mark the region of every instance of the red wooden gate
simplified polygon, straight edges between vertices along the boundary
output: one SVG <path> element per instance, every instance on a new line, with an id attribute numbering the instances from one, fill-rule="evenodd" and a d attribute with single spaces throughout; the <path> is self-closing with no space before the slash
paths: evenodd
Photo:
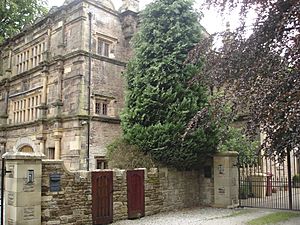
<path id="1" fill-rule="evenodd" d="M 145 210 L 144 183 L 144 170 L 134 170 L 130 171 L 127 171 L 127 187 L 128 207 L 128 218 L 131 219 L 139 218 L 144 216 L 145 214 Z"/>
<path id="2" fill-rule="evenodd" d="M 100 172 L 92 172 L 92 211 L 93 225 L 96 225 L 112 223 L 113 219 L 113 172 L 111 171 L 102 171 Z"/>

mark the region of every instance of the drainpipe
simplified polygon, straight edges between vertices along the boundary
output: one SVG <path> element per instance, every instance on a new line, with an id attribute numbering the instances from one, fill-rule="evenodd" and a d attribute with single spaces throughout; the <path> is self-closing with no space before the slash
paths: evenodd
<path id="1" fill-rule="evenodd" d="M 91 117 L 91 82 L 92 64 L 91 52 L 92 42 L 92 13 L 90 12 L 88 13 L 89 21 L 89 62 L 88 81 L 88 113 L 87 132 L 87 171 L 91 170 L 90 169 L 90 141 Z"/>

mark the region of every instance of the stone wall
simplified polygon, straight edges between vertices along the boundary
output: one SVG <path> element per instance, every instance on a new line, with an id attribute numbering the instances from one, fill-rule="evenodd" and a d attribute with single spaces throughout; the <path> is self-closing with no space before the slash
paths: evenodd
<path id="1" fill-rule="evenodd" d="M 0 153 L 14 149 L 16 142 L 25 137 L 31 140 L 38 151 L 46 155 L 49 159 L 64 160 L 66 166 L 70 171 L 86 170 L 88 166 L 86 158 L 89 157 L 89 168 L 97 169 L 96 159 L 100 157 L 105 157 L 107 144 L 119 137 L 121 131 L 119 115 L 124 106 L 124 93 L 125 83 L 122 74 L 132 54 L 132 50 L 129 44 L 131 36 L 127 36 L 129 31 L 135 32 L 137 24 L 137 14 L 126 10 L 121 13 L 108 1 L 83 0 L 65 1 L 64 6 L 52 8 L 47 15 L 39 20 L 33 25 L 0 46 Z M 92 12 L 92 43 L 91 50 L 92 54 L 91 89 L 90 107 L 91 111 L 90 150 L 88 157 L 86 152 L 87 140 L 88 103 L 89 59 L 89 12 Z M 100 51 L 102 41 L 109 45 L 107 55 Z M 96 103 L 101 104 L 107 105 L 102 108 L 102 112 L 96 111 Z"/>
<path id="2" fill-rule="evenodd" d="M 169 211 L 174 210 L 179 208 L 190 207 L 195 206 L 200 204 L 199 199 L 200 194 L 199 179 L 199 173 L 194 171 L 189 171 L 181 172 L 169 169 L 160 169 L 159 174 L 161 186 L 161 191 L 163 199 L 162 211 Z"/>
<path id="3" fill-rule="evenodd" d="M 70 172 L 66 170 L 62 161 L 53 161 L 48 160 L 43 161 L 42 172 L 42 225 L 59 224 L 76 224 L 91 224 L 92 218 L 92 190 L 91 172 Z M 173 169 L 163 168 L 152 168 L 148 170 L 144 169 L 145 173 L 145 214 L 146 216 L 168 211 L 203 205 L 213 205 L 213 178 L 205 178 L 202 171 L 178 171 Z M 114 221 L 125 219 L 127 218 L 127 191 L 126 170 L 113 169 L 113 217 Z M 59 174 L 61 182 L 61 187 L 60 191 L 54 192 L 50 192 L 50 175 Z"/>
<path id="4" fill-rule="evenodd" d="M 55 225 L 72 224 L 83 225 L 92 224 L 92 217 L 91 210 L 92 206 L 91 187 L 91 173 L 87 172 L 69 172 L 64 168 L 63 161 L 43 161 L 42 170 L 42 225 Z M 54 192 L 50 192 L 50 174 L 60 174 L 60 184 L 61 186 L 60 191 Z"/>
<path id="5" fill-rule="evenodd" d="M 113 217 L 114 221 L 119 220 L 126 219 L 127 217 L 127 188 L 126 175 L 126 171 L 124 170 L 114 170 L 113 175 L 113 212 L 114 216 Z"/>
<path id="6" fill-rule="evenodd" d="M 213 177 L 209 178 L 204 175 L 203 170 L 202 173 L 199 174 L 199 178 L 200 182 L 199 185 L 200 189 L 200 193 L 199 200 L 203 206 L 212 206 L 212 205 L 214 201 L 214 179 Z"/>
<path id="7" fill-rule="evenodd" d="M 157 168 L 153 168 L 149 170 L 148 170 L 146 175 L 145 176 L 145 212 L 146 216 L 156 214 L 162 211 L 163 201 L 164 200 L 161 192 L 161 186 L 159 173 Z"/>
<path id="8" fill-rule="evenodd" d="M 145 171 L 145 215 L 147 216 L 163 212 L 171 211 L 183 208 L 193 207 L 203 205 L 213 205 L 213 178 L 204 178 L 203 171 L 178 171 L 174 169 L 164 168 L 152 168 L 148 170 L 144 169 L 141 169 Z M 120 170 L 114 169 L 113 188 L 114 191 L 113 198 L 114 221 L 128 218 L 127 217 L 127 191 L 126 170 Z"/>

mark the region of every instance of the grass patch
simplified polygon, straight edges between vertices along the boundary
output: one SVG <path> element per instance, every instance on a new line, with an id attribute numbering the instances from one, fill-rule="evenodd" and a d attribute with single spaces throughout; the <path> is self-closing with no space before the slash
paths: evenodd
<path id="1" fill-rule="evenodd" d="M 291 212 L 275 212 L 277 213 L 272 213 L 268 215 L 258 218 L 252 220 L 248 222 L 247 221 L 247 225 L 260 225 L 271 224 L 278 223 L 279 222 L 288 220 L 294 217 L 299 217 L 300 215 L 299 213 Z"/>

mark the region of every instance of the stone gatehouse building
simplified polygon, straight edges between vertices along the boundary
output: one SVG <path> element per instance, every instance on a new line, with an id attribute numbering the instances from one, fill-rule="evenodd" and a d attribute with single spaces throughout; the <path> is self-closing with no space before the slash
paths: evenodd
<path id="1" fill-rule="evenodd" d="M 121 8 L 116 10 L 111 0 L 66 0 L 63 6 L 52 8 L 46 16 L 36 21 L 34 25 L 26 28 L 20 33 L 0 45 L 0 149 L 2 154 L 7 151 L 32 151 L 21 143 L 31 143 L 36 151 L 44 153 L 50 159 L 63 159 L 68 169 L 73 170 L 91 169 L 101 168 L 105 167 L 106 145 L 120 135 L 120 122 L 119 115 L 124 103 L 124 84 L 122 73 L 131 54 L 129 42 L 137 26 L 138 0 L 124 0 Z M 91 144 L 87 147 L 88 139 Z M 87 128 L 90 121 L 90 129 Z"/>

